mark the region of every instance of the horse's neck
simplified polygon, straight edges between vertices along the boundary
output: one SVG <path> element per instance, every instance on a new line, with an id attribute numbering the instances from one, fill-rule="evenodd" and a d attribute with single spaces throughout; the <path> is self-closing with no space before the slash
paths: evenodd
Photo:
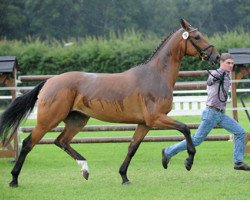
<path id="1" fill-rule="evenodd" d="M 179 70 L 180 66 L 180 63 L 172 63 L 170 62 L 167 67 L 166 74 L 166 79 L 169 85 L 170 86 L 174 87 L 175 84 L 178 77 Z"/>
<path id="2" fill-rule="evenodd" d="M 173 41 L 177 39 L 175 38 L 177 37 L 173 36 L 160 51 L 154 59 L 152 61 L 154 69 L 155 68 L 162 74 L 164 74 L 166 79 L 166 83 L 171 87 L 173 88 L 175 84 L 177 79 L 181 61 L 184 55 L 183 53 L 179 42 Z"/>

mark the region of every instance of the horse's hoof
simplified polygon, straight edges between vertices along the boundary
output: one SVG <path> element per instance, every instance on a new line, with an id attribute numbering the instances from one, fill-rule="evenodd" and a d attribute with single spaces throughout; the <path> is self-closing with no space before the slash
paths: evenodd
<path id="1" fill-rule="evenodd" d="M 88 180 L 89 174 L 89 172 L 85 170 L 83 170 L 82 173 L 83 177 L 87 180 Z"/>
<path id="2" fill-rule="evenodd" d="M 11 181 L 9 184 L 10 187 L 14 188 L 18 187 L 18 183 L 15 181 Z"/>
<path id="3" fill-rule="evenodd" d="M 194 163 L 190 162 L 187 158 L 184 163 L 186 169 L 189 171 L 191 170 L 192 166 L 192 164 Z"/>
<path id="4" fill-rule="evenodd" d="M 125 181 L 127 182 L 123 182 L 122 185 L 129 185 L 133 184 L 129 181 Z"/>

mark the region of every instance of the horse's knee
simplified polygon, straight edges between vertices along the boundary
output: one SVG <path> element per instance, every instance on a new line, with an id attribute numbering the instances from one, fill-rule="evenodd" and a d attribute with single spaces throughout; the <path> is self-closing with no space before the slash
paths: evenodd
<path id="1" fill-rule="evenodd" d="M 181 124 L 178 128 L 178 130 L 184 134 L 186 136 L 191 134 L 190 131 L 190 130 L 186 124 Z"/>

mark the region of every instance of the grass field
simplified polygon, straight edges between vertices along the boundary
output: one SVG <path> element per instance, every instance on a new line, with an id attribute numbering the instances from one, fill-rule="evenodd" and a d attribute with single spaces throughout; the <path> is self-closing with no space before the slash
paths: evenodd
<path id="1" fill-rule="evenodd" d="M 188 153 L 183 152 L 174 157 L 171 161 L 168 170 L 164 170 L 161 164 L 161 149 L 174 143 L 170 142 L 148 143 L 142 143 L 132 161 L 128 170 L 128 176 L 132 184 L 125 186 L 121 186 L 121 180 L 118 170 L 127 153 L 128 143 L 106 144 L 76 144 L 72 145 L 76 150 L 87 158 L 90 169 L 90 176 L 88 181 L 84 180 L 80 173 L 80 166 L 64 152 L 54 145 L 37 145 L 28 156 L 25 163 L 19 178 L 19 187 L 14 189 L 7 186 L 11 179 L 10 172 L 14 164 L 9 163 L 9 158 L 0 159 L 0 200 L 13 200 L 11 199 L 25 200 L 35 199 L 72 200 L 87 199 L 100 200 L 98 199 L 109 200 L 125 199 L 132 200 L 159 200 L 163 199 L 176 200 L 190 199 L 194 200 L 199 199 L 233 200 L 250 199 L 250 172 L 235 171 L 233 168 L 233 143 L 228 141 L 222 141 L 218 142 L 205 142 L 197 148 L 197 152 L 192 170 L 187 172 L 183 163 Z M 250 132 L 249 122 L 244 113 L 240 111 L 239 120 L 245 129 Z M 190 123 L 195 122 L 199 122 L 199 118 L 182 117 L 179 120 Z M 149 134 L 170 134 L 181 135 L 175 131 L 153 131 Z M 121 133 L 111 133 L 111 135 L 119 134 L 122 135 L 132 135 L 131 131 Z M 89 136 L 109 133 L 84 133 Z M 245 161 L 250 163 L 250 154 L 246 154 Z M 215 134 L 222 131 L 218 129 L 211 134 Z M 94 120 L 90 122 L 90 124 L 100 123 Z M 26 124 L 32 124 L 32 121 L 27 121 Z"/>

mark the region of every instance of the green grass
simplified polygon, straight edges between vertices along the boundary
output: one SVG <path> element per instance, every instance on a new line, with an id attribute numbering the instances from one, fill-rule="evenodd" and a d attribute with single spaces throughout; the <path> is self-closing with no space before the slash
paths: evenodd
<path id="1" fill-rule="evenodd" d="M 197 154 L 193 168 L 190 172 L 186 171 L 184 167 L 183 162 L 186 157 L 186 152 L 181 153 L 172 159 L 169 168 L 166 170 L 161 167 L 161 148 L 167 146 L 173 143 L 143 143 L 132 161 L 128 171 L 128 175 L 132 183 L 130 186 L 122 186 L 120 177 L 118 173 L 118 169 L 126 154 L 128 144 L 124 143 L 118 144 L 83 144 L 73 145 L 74 148 L 81 153 L 88 159 L 90 170 L 90 176 L 87 182 L 80 176 L 80 167 L 68 156 L 58 148 L 53 145 L 37 145 L 27 158 L 19 179 L 19 188 L 9 188 L 8 183 L 11 179 L 10 172 L 14 164 L 7 163 L 9 159 L 0 159 L 0 199 L 4 200 L 11 199 L 52 199 L 56 200 L 67 199 L 155 199 L 235 199 L 249 199 L 249 192 L 250 176 L 249 172 L 235 171 L 232 164 L 232 151 L 233 147 L 231 142 L 205 142 L 197 148 Z M 245 161 L 250 162 L 250 157 L 248 154 Z"/>
<path id="2" fill-rule="evenodd" d="M 14 189 L 7 186 L 11 179 L 10 171 L 12 170 L 14 164 L 9 163 L 9 158 L 0 158 L 0 200 L 16 199 L 20 200 L 35 199 L 47 199 L 60 200 L 65 199 L 76 200 L 80 199 L 107 200 L 127 199 L 136 200 L 187 199 L 199 199 L 238 200 L 249 199 L 250 172 L 237 171 L 233 170 L 233 142 L 221 141 L 219 142 L 205 142 L 197 148 L 197 153 L 195 158 L 195 162 L 191 171 L 186 171 L 183 163 L 188 153 L 183 152 L 175 156 L 171 161 L 168 170 L 164 170 L 161 164 L 161 149 L 174 143 L 170 142 L 148 143 L 142 143 L 131 163 L 128 170 L 128 177 L 133 184 L 126 186 L 121 186 L 121 178 L 118 172 L 120 166 L 124 159 L 127 152 L 128 143 L 106 144 L 73 144 L 72 146 L 80 153 L 87 158 L 90 170 L 90 176 L 88 181 L 84 180 L 80 173 L 80 166 L 64 152 L 54 145 L 37 145 L 28 156 L 19 177 L 19 187 Z M 81 133 L 80 135 L 94 136 L 103 135 L 131 135 L 133 132 L 113 133 Z M 249 132 L 249 122 L 243 112 L 239 112 L 239 119 L 244 128 Z M 181 135 L 175 131 L 151 131 L 151 134 L 158 135 L 164 134 Z M 178 120 L 185 122 L 200 122 L 199 118 L 182 117 Z M 245 161 L 250 163 L 250 155 L 246 153 Z M 101 123 L 95 120 L 91 120 L 89 124 Z M 25 125 L 32 125 L 34 121 L 27 121 Z M 222 130 L 217 130 L 211 134 L 221 133 Z M 48 135 L 53 136 L 54 132 Z"/>

